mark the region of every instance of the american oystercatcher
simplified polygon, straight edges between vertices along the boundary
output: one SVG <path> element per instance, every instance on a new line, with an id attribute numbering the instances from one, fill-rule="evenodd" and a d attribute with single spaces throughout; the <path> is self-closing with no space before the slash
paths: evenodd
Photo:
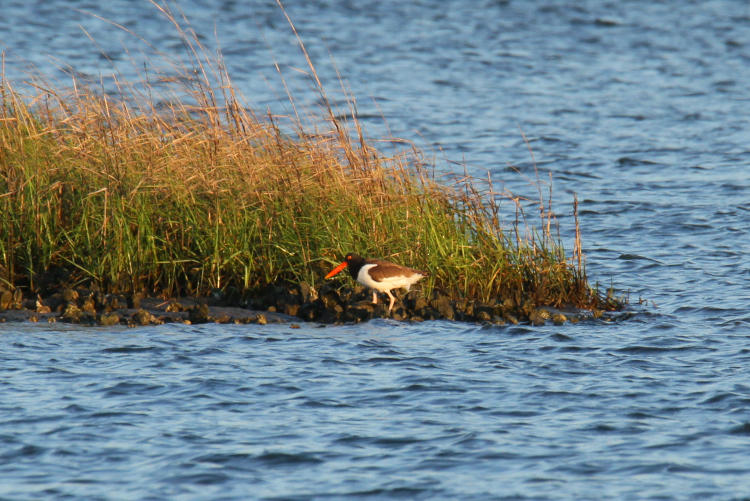
<path id="1" fill-rule="evenodd" d="M 410 286 L 429 274 L 389 262 L 375 259 L 366 259 L 356 254 L 348 253 L 344 261 L 325 276 L 326 279 L 333 277 L 347 267 L 352 277 L 358 282 L 373 289 L 373 304 L 377 304 L 377 291 L 386 293 L 390 300 L 388 312 L 392 310 L 395 300 L 391 292 L 392 289 L 403 288 L 409 290 Z"/>

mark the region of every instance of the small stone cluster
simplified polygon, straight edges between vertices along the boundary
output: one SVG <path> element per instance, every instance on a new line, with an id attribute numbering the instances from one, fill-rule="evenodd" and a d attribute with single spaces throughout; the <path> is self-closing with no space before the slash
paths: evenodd
<path id="1" fill-rule="evenodd" d="M 223 297 L 220 291 L 208 298 L 164 298 L 148 297 L 142 292 L 124 295 L 104 293 L 97 289 L 66 288 L 45 297 L 25 297 L 20 289 L 10 290 L 0 288 L 0 321 L 59 321 L 79 324 L 108 326 L 117 325 L 137 326 L 156 325 L 173 322 L 196 324 L 209 322 L 222 323 L 252 323 L 259 324 L 302 321 L 326 324 L 363 322 L 376 318 L 390 318 L 401 321 L 450 320 L 501 325 L 527 323 L 537 326 L 550 322 L 558 325 L 569 321 L 576 322 L 585 316 L 599 318 L 602 312 L 561 311 L 546 307 L 536 307 L 530 303 L 519 305 L 509 298 L 492 303 L 484 303 L 463 299 L 454 299 L 438 291 L 428 296 L 417 290 L 399 295 L 392 311 L 388 311 L 387 300 L 372 304 L 372 292 L 361 286 L 337 288 L 330 284 L 324 284 L 317 289 L 305 283 L 297 285 L 268 287 L 249 298 L 229 299 Z"/>
<path id="2" fill-rule="evenodd" d="M 418 289 L 405 294 L 397 294 L 398 299 L 392 311 L 388 311 L 387 300 L 373 304 L 371 291 L 362 286 L 337 288 L 327 283 L 316 289 L 304 283 L 289 287 L 277 286 L 269 290 L 254 302 L 255 307 L 296 317 L 306 321 L 325 323 L 355 323 L 383 317 L 403 321 L 450 320 L 481 323 L 504 324 L 514 324 L 529 322 L 535 325 L 543 325 L 548 321 L 558 324 L 578 321 L 581 315 L 576 312 L 568 313 L 545 307 L 538 308 L 530 304 L 518 305 L 510 298 L 490 304 L 464 299 L 455 299 L 436 290 L 428 298 Z"/>
<path id="3" fill-rule="evenodd" d="M 120 294 L 106 294 L 96 289 L 74 288 L 65 288 L 46 297 L 24 298 L 19 288 L 12 292 L 0 289 L 0 321 L 64 322 L 78 324 L 108 326 L 119 325 L 134 326 L 157 325 L 168 323 L 181 323 L 194 324 L 211 322 L 228 323 L 252 323 L 261 324 L 286 321 L 285 316 L 262 312 L 252 311 L 244 308 L 226 307 L 219 305 L 208 305 L 209 301 L 196 298 L 172 298 L 168 299 L 148 297 L 142 292 L 124 295 Z"/>

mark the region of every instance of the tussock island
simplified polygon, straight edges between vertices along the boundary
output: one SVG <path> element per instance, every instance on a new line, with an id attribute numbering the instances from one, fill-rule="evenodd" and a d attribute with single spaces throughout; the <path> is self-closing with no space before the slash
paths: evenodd
<path id="1" fill-rule="evenodd" d="M 316 123 L 306 126 L 299 117 L 259 116 L 241 102 L 219 56 L 209 54 L 167 10 L 159 9 L 184 37 L 191 63 L 169 68 L 174 78 L 161 80 L 157 88 L 117 81 L 117 92 L 104 93 L 75 79 L 69 88 L 54 88 L 39 78 L 17 83 L 3 77 L 0 86 L 0 304 L 5 319 L 56 319 L 93 324 L 228 321 L 306 320 L 326 323 L 362 321 L 381 316 L 410 320 L 447 319 L 490 322 L 565 321 L 564 311 L 574 311 L 573 318 L 621 309 L 623 302 L 588 285 L 576 214 L 576 237 L 570 257 L 556 234 L 553 212 L 541 199 L 539 227 L 528 225 L 518 198 L 497 196 L 490 182 L 438 172 L 415 147 L 391 155 L 374 148 L 356 120 L 341 118 L 357 116 L 353 99 L 345 113 L 333 109 L 300 40 L 301 49 L 324 106 Z M 412 292 L 400 296 L 391 312 L 384 304 L 371 305 L 370 292 L 346 279 L 322 280 L 348 250 L 389 260 L 430 273 Z M 509 224 L 503 224 L 503 201 L 513 209 Z"/>

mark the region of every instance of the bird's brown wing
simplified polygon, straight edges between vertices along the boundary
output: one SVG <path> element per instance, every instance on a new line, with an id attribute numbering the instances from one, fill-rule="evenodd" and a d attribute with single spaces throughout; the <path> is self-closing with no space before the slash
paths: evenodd
<path id="1" fill-rule="evenodd" d="M 425 276 L 429 275 L 427 273 L 386 261 L 378 260 L 368 260 L 366 264 L 373 264 L 377 265 L 368 270 L 370 277 L 375 281 L 379 282 L 386 278 L 397 276 L 408 276 L 414 274 L 419 274 Z"/>

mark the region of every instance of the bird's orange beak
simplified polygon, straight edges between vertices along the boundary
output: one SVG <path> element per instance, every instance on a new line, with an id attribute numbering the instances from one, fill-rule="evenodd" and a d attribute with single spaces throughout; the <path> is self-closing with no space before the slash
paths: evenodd
<path id="1" fill-rule="evenodd" d="M 347 261 L 343 262 L 331 271 L 325 276 L 325 279 L 331 278 L 346 268 L 348 263 L 346 262 Z"/>

